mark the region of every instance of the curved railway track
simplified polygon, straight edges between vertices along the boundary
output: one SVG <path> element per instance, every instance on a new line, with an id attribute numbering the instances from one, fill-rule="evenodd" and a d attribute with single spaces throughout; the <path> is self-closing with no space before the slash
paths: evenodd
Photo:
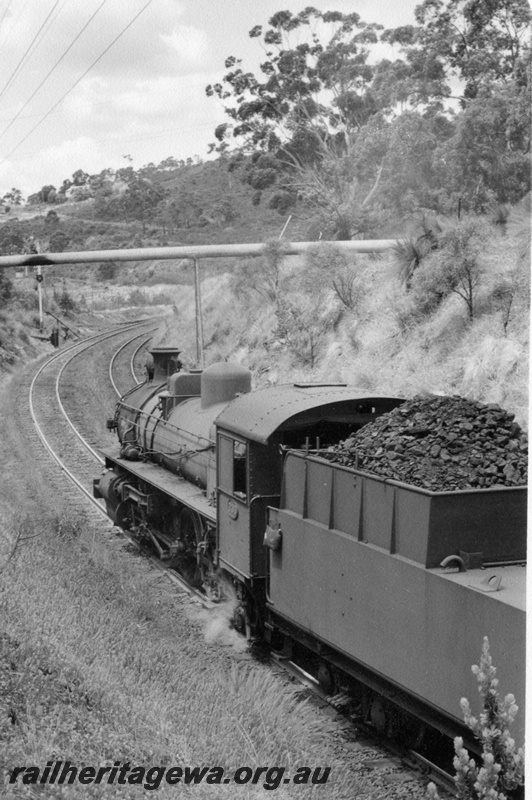
<path id="1" fill-rule="evenodd" d="M 36 431 L 45 449 L 63 473 L 99 514 L 105 515 L 105 510 L 101 504 L 92 497 L 92 479 L 94 475 L 95 461 L 103 464 L 104 460 L 98 448 L 93 447 L 81 433 L 70 417 L 61 398 L 60 391 L 61 378 L 65 370 L 76 358 L 109 339 L 127 334 L 132 330 L 138 329 L 138 322 L 133 325 L 119 328 L 103 334 L 99 334 L 65 348 L 56 353 L 43 364 L 34 375 L 29 392 L 29 403 L 30 413 Z M 73 436 L 76 437 L 76 445 L 72 446 Z M 131 337 L 124 344 L 129 345 Z"/>
<path id="2" fill-rule="evenodd" d="M 129 336 L 115 351 L 109 363 L 108 380 L 117 396 L 131 387 L 131 380 L 139 381 L 138 364 L 139 353 L 145 348 L 153 330 L 136 333 L 139 327 L 137 323 L 97 335 L 64 348 L 46 361 L 34 375 L 29 392 L 30 413 L 37 433 L 46 451 L 55 464 L 59 474 L 69 480 L 60 482 L 62 493 L 66 493 L 71 507 L 82 512 L 110 530 L 114 527 L 106 514 L 105 506 L 92 496 L 92 481 L 104 459 L 98 446 L 88 441 L 73 418 L 73 411 L 61 396 L 61 383 L 66 370 L 93 348 L 113 338 Z M 386 773 L 390 784 L 400 785 L 409 781 L 419 781 L 419 764 L 417 771 L 412 762 L 412 754 L 401 753 L 384 742 L 385 751 L 381 752 L 383 745 L 367 728 L 362 734 L 364 739 L 357 748 L 368 769 Z M 302 691 L 310 693 L 322 704 L 339 711 L 335 698 L 328 698 L 297 666 L 278 659 L 275 663 L 285 676 L 300 683 Z M 213 603 L 201 593 L 187 585 L 182 578 L 153 556 L 149 560 L 165 574 L 179 592 L 195 596 L 205 607 L 213 607 Z M 421 764 L 424 774 L 431 770 L 430 777 L 447 789 L 451 786 L 447 776 L 438 774 L 433 765 Z M 126 534 L 128 540 L 136 545 L 135 540 Z M 388 774 L 390 769 L 394 770 L 392 778 Z M 339 722 L 340 729 L 348 730 Z M 394 793 L 390 785 L 390 797 Z M 404 760 L 410 754 L 410 761 Z M 352 725 L 345 720 L 344 725 Z M 349 741 L 344 746 L 349 749 Z"/>
<path id="3" fill-rule="evenodd" d="M 62 483 L 63 491 L 67 492 L 70 505 L 112 528 L 112 523 L 106 513 L 105 505 L 93 497 L 92 483 L 99 466 L 104 466 L 104 459 L 99 446 L 93 446 L 74 419 L 72 409 L 68 409 L 61 395 L 61 382 L 66 369 L 89 350 L 114 337 L 119 337 L 138 329 L 137 323 L 132 326 L 124 327 L 91 337 L 61 350 L 46 361 L 34 375 L 29 391 L 29 402 L 30 414 L 37 434 L 48 454 L 68 481 Z M 138 382 L 136 359 L 151 337 L 145 334 L 155 332 L 155 327 L 129 338 L 116 349 L 111 358 L 108 373 L 109 382 L 118 397 L 122 392 L 115 379 L 117 371 L 123 372 L 123 364 L 118 367 L 118 358 L 124 359 L 130 374 L 127 388 L 131 388 L 131 376 Z M 208 608 L 213 604 L 196 590 L 188 586 L 178 574 L 169 569 L 154 556 L 149 559 L 158 569 L 162 570 L 179 591 L 195 596 Z M 136 541 L 126 533 L 127 539 L 138 547 Z"/>
<path id="4" fill-rule="evenodd" d="M 151 339 L 151 336 L 146 337 L 146 331 L 127 341 L 116 350 L 111 359 L 109 365 L 109 379 L 118 397 L 123 396 L 131 387 L 131 379 L 136 383 L 140 383 L 144 379 L 144 375 L 139 372 L 140 353 L 144 350 Z M 158 328 L 153 328 L 149 333 L 153 333 Z M 140 344 L 136 345 L 137 339 L 141 339 Z M 119 358 L 124 359 L 123 363 L 119 363 Z M 125 370 L 126 376 L 121 375 Z M 124 369 L 126 366 L 126 358 L 128 368 Z"/>

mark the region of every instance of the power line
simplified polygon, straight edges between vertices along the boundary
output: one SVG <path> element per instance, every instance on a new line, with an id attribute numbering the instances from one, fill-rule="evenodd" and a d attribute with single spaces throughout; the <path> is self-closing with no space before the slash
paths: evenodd
<path id="1" fill-rule="evenodd" d="M 162 138 L 172 133 L 190 130 L 198 130 L 213 129 L 213 122 L 207 122 L 202 124 L 185 126 L 181 125 L 163 130 L 158 130 L 157 134 L 151 134 L 116 138 L 96 139 L 90 139 L 94 144 L 113 143 L 117 145 L 121 145 L 129 142 L 142 141 Z M 41 152 L 40 150 L 23 152 L 16 158 L 28 158 Z"/>
<path id="2" fill-rule="evenodd" d="M 38 47 L 52 24 L 61 12 L 68 0 L 62 0 L 62 1 L 58 8 L 54 8 L 45 22 L 22 58 L 12 78 L 16 77 L 20 71 L 25 65 L 28 60 Z M 23 13 L 30 0 L 27 0 L 20 13 L 22 19 Z M 16 26 L 13 26 L 12 32 L 15 34 Z M 9 32 L 11 34 L 11 28 Z"/>
<path id="3" fill-rule="evenodd" d="M 51 10 L 46 17 L 43 23 L 37 32 L 35 36 L 16 66 L 11 75 L 4 86 L 0 92 L 0 99 L 7 88 L 16 75 L 25 59 L 31 50 L 37 38 L 51 16 L 53 12 L 61 0 L 57 0 Z"/>
<path id="4" fill-rule="evenodd" d="M 0 137 L 3 136 L 20 116 L 24 110 L 35 96 L 68 53 L 76 42 L 81 36 L 108 0 L 102 0 L 101 3 L 92 15 L 67 48 L 46 75 L 16 115 L 4 129 L 0 134 Z"/>
<path id="5" fill-rule="evenodd" d="M 0 20 L 0 28 L 2 24 L 11 5 L 12 0 L 8 0 L 6 7 L 4 11 Z M 1 41 L 3 42 L 5 39 Z"/>
<path id="6" fill-rule="evenodd" d="M 17 29 L 20 23 L 20 20 L 24 18 L 24 13 L 28 4 L 31 0 L 26 0 L 19 12 L 19 16 L 17 20 L 8 26 L 6 24 L 6 30 L 3 34 L 0 40 L 0 48 L 5 48 L 6 43 L 10 35 L 13 35 Z M 0 27 L 2 23 L 5 15 L 5 14 L 0 21 Z M 11 4 L 11 0 L 9 0 L 8 5 L 8 9 Z"/>
<path id="7" fill-rule="evenodd" d="M 0 165 L 4 163 L 32 134 L 52 113 L 55 109 L 94 67 L 124 34 L 151 4 L 154 0 L 149 0 L 142 8 L 120 32 L 96 59 L 92 63 L 85 71 L 54 105 L 29 132 L 1 161 Z"/>

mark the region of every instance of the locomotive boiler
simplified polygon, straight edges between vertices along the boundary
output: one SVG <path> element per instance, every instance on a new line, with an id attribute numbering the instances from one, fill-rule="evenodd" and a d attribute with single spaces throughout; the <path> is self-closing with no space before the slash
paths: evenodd
<path id="1" fill-rule="evenodd" d="M 419 736 L 420 719 L 448 734 L 463 733 L 459 700 L 477 693 L 470 666 L 477 661 L 483 636 L 489 637 L 502 688 L 524 702 L 524 591 L 526 547 L 526 488 L 521 486 L 434 492 L 370 474 L 354 465 L 345 466 L 322 459 L 323 450 L 404 403 L 404 398 L 371 396 L 345 384 L 293 383 L 251 391 L 251 374 L 238 364 L 216 363 L 202 372 L 175 372 L 179 353 L 166 347 L 153 349 L 153 379 L 135 387 L 120 400 L 109 426 L 118 432 L 119 447 L 106 453 L 106 472 L 95 483 L 95 496 L 102 498 L 113 521 L 153 545 L 159 555 L 215 600 L 227 594 L 228 585 L 236 592 L 235 626 L 250 638 L 260 636 L 284 656 L 304 664 L 328 694 L 342 696 L 381 729 L 401 721 Z"/>

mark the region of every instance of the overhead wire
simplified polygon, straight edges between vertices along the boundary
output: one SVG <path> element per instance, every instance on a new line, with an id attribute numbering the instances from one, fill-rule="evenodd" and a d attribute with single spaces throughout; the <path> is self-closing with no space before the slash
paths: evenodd
<path id="1" fill-rule="evenodd" d="M 0 166 L 15 152 L 53 112 L 60 104 L 86 76 L 135 22 L 140 16 L 151 4 L 154 0 L 149 0 L 92 63 L 85 71 L 28 133 L 0 162 Z"/>
<path id="2" fill-rule="evenodd" d="M 4 11 L 0 20 L 0 29 L 2 25 L 2 24 L 11 5 L 12 0 L 8 0 L 6 7 Z M 3 44 L 5 40 L 5 36 L 1 43 Z"/>
<path id="3" fill-rule="evenodd" d="M 4 47 L 10 35 L 13 35 L 19 26 L 21 21 L 24 17 L 24 13 L 28 4 L 29 4 L 30 0 L 26 0 L 22 8 L 17 8 L 18 14 L 18 18 L 9 25 L 6 25 L 6 29 L 1 38 L 0 39 L 0 48 Z M 5 14 L 4 14 L 0 20 L 0 27 L 1 27 Z M 6 12 L 11 4 L 11 0 L 9 0 Z"/>
<path id="4" fill-rule="evenodd" d="M 0 137 L 6 133 L 20 116 L 24 110 L 46 82 L 87 28 L 99 12 L 108 1 L 109 0 L 103 0 L 98 7 L 69 45 L 60 57 L 51 68 L 32 94 L 24 104 L 16 115 L 0 133 Z"/>
<path id="5" fill-rule="evenodd" d="M 52 10 L 49 16 L 26 51 L 17 67 L 12 79 L 13 79 L 18 75 L 25 65 L 29 58 L 33 55 L 48 31 L 50 27 L 61 12 L 68 0 L 62 0 L 59 6 L 56 5 Z M 30 0 L 27 0 L 20 13 L 22 19 L 24 11 Z M 13 33 L 16 31 L 16 24 L 13 28 Z"/>
<path id="6" fill-rule="evenodd" d="M 55 9 L 59 4 L 61 0 L 56 0 L 54 5 L 46 17 L 43 23 L 35 35 L 32 41 L 19 61 L 17 65 L 0 91 L 0 99 L 18 72 L 41 32 L 50 18 Z"/>

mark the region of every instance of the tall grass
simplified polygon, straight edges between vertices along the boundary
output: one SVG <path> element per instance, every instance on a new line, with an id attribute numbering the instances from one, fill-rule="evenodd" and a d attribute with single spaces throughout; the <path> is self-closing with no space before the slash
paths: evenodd
<path id="1" fill-rule="evenodd" d="M 160 574 L 142 559 L 125 552 L 122 543 L 110 536 L 103 541 L 85 520 L 64 517 L 44 519 L 35 528 L 38 538 L 27 541 L 0 576 L 0 612 L 4 630 L 3 650 L 16 665 L 9 689 L 17 720 L 7 728 L 3 769 L 25 764 L 45 765 L 47 759 L 67 759 L 76 764 L 97 765 L 119 760 L 141 765 L 221 765 L 227 770 L 245 766 L 283 766 L 294 771 L 298 766 L 317 765 L 333 766 L 333 777 L 327 791 L 331 799 L 358 795 L 354 776 L 338 763 L 327 728 L 315 710 L 261 664 L 234 662 L 227 648 L 205 643 L 201 629 Z M 194 787 L 195 797 L 256 797 L 266 791 L 260 786 L 204 786 Z M 286 786 L 276 796 L 313 796 L 313 787 Z M 71 785 L 68 797 L 87 797 L 87 787 Z M 175 789 L 160 785 L 159 797 L 175 796 Z M 21 785 L 11 796 L 25 796 Z M 47 787 L 47 797 L 55 797 L 53 787 Z M 25 701 L 16 702 L 21 692 Z"/>

